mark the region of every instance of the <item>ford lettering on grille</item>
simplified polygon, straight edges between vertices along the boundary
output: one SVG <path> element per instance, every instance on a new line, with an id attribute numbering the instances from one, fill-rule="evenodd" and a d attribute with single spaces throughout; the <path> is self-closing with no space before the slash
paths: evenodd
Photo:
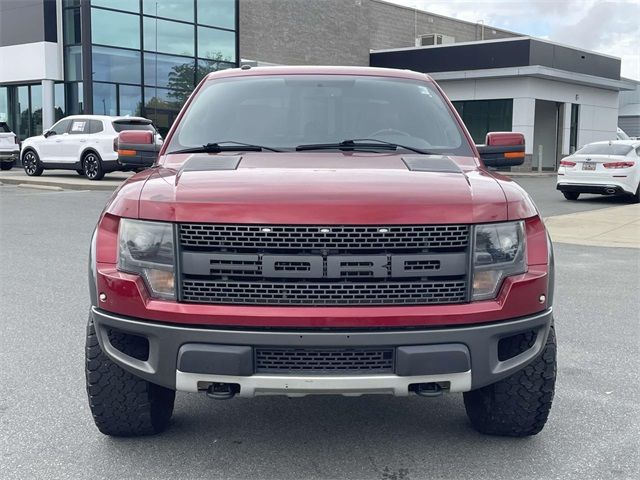
<path id="1" fill-rule="evenodd" d="M 468 301 L 469 251 L 469 226 L 461 225 L 324 226 L 181 224 L 179 228 L 180 239 L 178 271 L 180 275 L 179 301 L 194 303 L 264 305 L 418 305 L 460 303 Z"/>

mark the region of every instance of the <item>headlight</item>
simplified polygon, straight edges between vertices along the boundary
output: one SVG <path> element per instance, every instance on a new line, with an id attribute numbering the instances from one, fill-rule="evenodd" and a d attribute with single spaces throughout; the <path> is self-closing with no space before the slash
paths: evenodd
<path id="1" fill-rule="evenodd" d="M 481 300 L 490 299 L 495 297 L 505 277 L 527 272 L 526 241 L 523 221 L 514 222 L 479 225 L 475 226 L 475 233 L 473 255 L 473 277 L 472 300 Z"/>
<path id="2" fill-rule="evenodd" d="M 152 297 L 170 300 L 175 300 L 174 250 L 174 240 L 173 225 L 166 223 L 121 219 L 119 230 L 119 239 L 118 270 L 142 276 Z"/>

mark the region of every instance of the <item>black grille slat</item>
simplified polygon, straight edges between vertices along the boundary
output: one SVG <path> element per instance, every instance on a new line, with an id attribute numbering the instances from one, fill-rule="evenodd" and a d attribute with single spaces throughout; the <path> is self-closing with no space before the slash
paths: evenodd
<path id="1" fill-rule="evenodd" d="M 471 230 L 469 225 L 363 225 L 357 226 L 213 224 L 180 224 L 178 228 L 181 254 L 180 301 L 190 303 L 256 305 L 358 306 L 375 305 L 425 305 L 463 303 L 468 301 L 468 260 Z"/>
<path id="2" fill-rule="evenodd" d="M 323 249 L 340 250 L 365 250 L 380 249 L 389 251 L 394 250 L 451 248 L 466 248 L 469 240 L 469 227 L 465 225 L 434 225 L 396 226 L 383 227 L 377 226 L 271 226 L 215 224 L 180 224 L 180 242 L 183 247 L 190 248 L 253 250 L 278 250 L 282 249 L 313 250 Z M 323 228 L 329 231 L 322 232 Z"/>
<path id="3" fill-rule="evenodd" d="M 339 349 L 329 349 L 309 348 L 301 349 L 264 347 L 255 349 L 255 373 L 333 373 L 338 374 L 353 373 L 360 374 L 383 373 L 392 373 L 394 369 L 394 353 L 392 348 L 367 349 L 363 348 Z"/>
<path id="4" fill-rule="evenodd" d="M 265 305 L 393 305 L 402 304 L 407 305 L 461 303 L 466 299 L 466 281 L 410 282 L 374 282 L 370 283 L 344 282 L 258 282 L 184 279 L 182 283 L 182 295 L 184 301 L 196 303 Z"/>

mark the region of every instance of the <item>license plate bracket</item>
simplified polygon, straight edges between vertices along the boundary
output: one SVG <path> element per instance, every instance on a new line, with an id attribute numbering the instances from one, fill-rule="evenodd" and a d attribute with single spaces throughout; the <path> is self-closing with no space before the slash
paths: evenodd
<path id="1" fill-rule="evenodd" d="M 596 164 L 594 163 L 583 163 L 582 168 L 582 170 L 591 171 L 595 170 L 596 168 Z"/>

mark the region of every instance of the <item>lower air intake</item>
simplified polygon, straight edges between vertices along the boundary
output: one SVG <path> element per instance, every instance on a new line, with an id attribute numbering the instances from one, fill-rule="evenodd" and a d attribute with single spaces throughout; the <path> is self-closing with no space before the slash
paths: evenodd
<path id="1" fill-rule="evenodd" d="M 355 374 L 394 373 L 394 353 L 392 348 L 380 349 L 330 349 L 256 348 L 255 353 L 255 373 L 316 373 Z"/>

